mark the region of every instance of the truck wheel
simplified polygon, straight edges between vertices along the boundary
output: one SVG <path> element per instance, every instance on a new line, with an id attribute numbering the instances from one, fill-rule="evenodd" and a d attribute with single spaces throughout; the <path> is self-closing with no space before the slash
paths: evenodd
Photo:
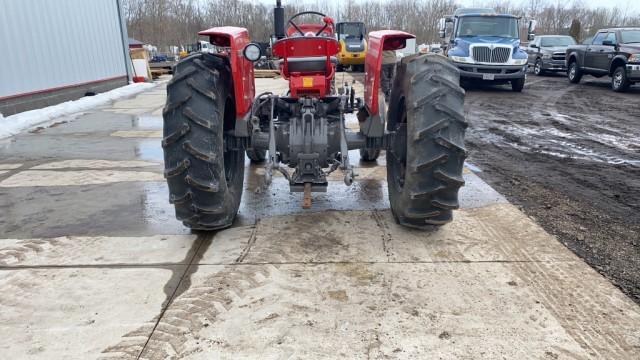
<path id="1" fill-rule="evenodd" d="M 380 154 L 380 149 L 360 149 L 360 157 L 361 161 L 368 162 L 376 161 Z"/>
<path id="2" fill-rule="evenodd" d="M 230 226 L 235 218 L 241 199 L 244 174 L 244 149 L 236 144 L 233 138 L 224 135 L 225 129 L 232 127 L 235 121 L 235 111 L 231 70 L 226 59 L 207 53 L 194 53 L 176 64 L 174 76 L 167 86 L 167 102 L 163 111 L 164 125 L 162 145 L 164 151 L 165 175 L 169 188 L 170 202 L 174 204 L 177 218 L 190 228 L 201 230 L 212 230 Z"/>
<path id="3" fill-rule="evenodd" d="M 625 65 L 622 66 L 618 66 L 614 71 L 612 78 L 612 87 L 613 91 L 618 92 L 624 92 L 628 90 L 631 84 L 627 77 Z"/>
<path id="4" fill-rule="evenodd" d="M 251 161 L 255 163 L 259 163 L 263 162 L 266 158 L 266 150 L 247 149 L 246 152 L 247 156 Z"/>
<path id="5" fill-rule="evenodd" d="M 511 80 L 511 86 L 513 91 L 516 92 L 522 92 L 523 89 L 525 84 L 525 79 L 524 77 L 522 78 Z"/>
<path id="6" fill-rule="evenodd" d="M 462 172 L 466 151 L 464 145 L 464 136 L 467 125 L 463 113 L 465 92 L 459 85 L 459 71 L 443 56 L 428 54 L 403 58 L 399 65 L 392 90 L 391 105 L 388 116 L 390 132 L 387 151 L 387 175 L 389 198 L 392 212 L 397 222 L 405 226 L 421 228 L 430 225 L 442 225 L 452 220 L 452 210 L 458 208 L 458 190 L 464 183 Z"/>
<path id="7" fill-rule="evenodd" d="M 542 68 L 542 63 L 541 59 L 537 59 L 534 65 L 534 74 L 538 76 L 540 76 L 544 75 L 545 72 L 544 71 Z"/>
<path id="8" fill-rule="evenodd" d="M 583 75 L 576 61 L 574 61 L 569 65 L 568 72 L 568 77 L 570 82 L 575 84 L 579 83 Z"/>

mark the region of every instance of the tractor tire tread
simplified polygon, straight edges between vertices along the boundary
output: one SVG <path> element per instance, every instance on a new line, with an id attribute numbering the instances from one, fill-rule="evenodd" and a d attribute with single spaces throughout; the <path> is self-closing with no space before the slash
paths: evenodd
<path id="1" fill-rule="evenodd" d="M 428 54 L 404 59 L 400 63 L 391 98 L 403 98 L 406 105 L 407 131 L 407 153 L 405 177 L 401 190 L 394 185 L 394 175 L 389 166 L 387 171 L 391 208 L 396 221 L 405 226 L 419 228 L 445 224 L 452 220 L 452 210 L 459 208 L 458 197 L 459 188 L 464 184 L 462 173 L 467 151 L 464 145 L 464 134 L 468 124 L 463 113 L 465 92 L 459 85 L 459 70 L 441 56 Z M 396 161 L 394 157 L 387 157 L 387 162 Z"/>
<path id="2" fill-rule="evenodd" d="M 163 146 L 165 168 L 164 173 L 169 189 L 169 201 L 174 205 L 176 217 L 186 226 L 194 230 L 213 230 L 227 227 L 232 224 L 239 206 L 244 175 L 244 151 L 234 151 L 230 157 L 237 160 L 225 164 L 228 155 L 224 153 L 224 110 L 227 102 L 234 97 L 230 65 L 227 60 L 213 54 L 195 53 L 180 61 L 174 69 L 173 79 L 167 84 L 167 102 L 163 110 L 164 126 Z M 235 177 L 228 181 L 225 172 L 225 165 L 233 164 Z"/>

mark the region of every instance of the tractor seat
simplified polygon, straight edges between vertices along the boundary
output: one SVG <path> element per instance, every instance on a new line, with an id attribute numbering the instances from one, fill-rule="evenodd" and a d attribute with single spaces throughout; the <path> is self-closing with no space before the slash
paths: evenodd
<path id="1" fill-rule="evenodd" d="M 327 72 L 326 65 L 326 56 L 318 56 L 316 57 L 290 57 L 287 59 L 288 69 L 288 73 L 295 72 L 305 73 L 316 72 Z M 337 64 L 337 58 L 331 55 L 330 60 L 333 65 Z M 278 66 L 284 63 L 283 59 L 278 60 Z"/>

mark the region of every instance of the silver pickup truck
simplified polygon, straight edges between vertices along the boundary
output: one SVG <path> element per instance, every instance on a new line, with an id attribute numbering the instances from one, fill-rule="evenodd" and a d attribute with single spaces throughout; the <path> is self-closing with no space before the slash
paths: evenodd
<path id="1" fill-rule="evenodd" d="M 568 46 L 575 45 L 576 41 L 570 36 L 560 35 L 544 35 L 540 36 L 536 36 L 534 40 L 530 42 L 526 50 L 528 57 L 528 65 L 532 68 L 535 75 L 543 75 L 548 72 L 564 72 L 567 70 L 565 62 L 566 50 Z"/>

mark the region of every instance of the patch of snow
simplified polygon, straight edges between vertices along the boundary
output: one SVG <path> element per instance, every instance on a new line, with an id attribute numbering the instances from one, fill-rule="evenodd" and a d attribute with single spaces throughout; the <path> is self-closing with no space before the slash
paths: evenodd
<path id="1" fill-rule="evenodd" d="M 147 83 L 135 83 L 129 85 L 114 89 L 110 91 L 98 94 L 94 96 L 88 96 L 75 100 L 39 109 L 28 111 L 5 117 L 0 114 L 0 139 L 20 133 L 20 132 L 51 121 L 57 118 L 92 109 L 98 106 L 104 105 L 121 98 L 132 96 L 148 89 L 153 88 L 157 84 Z"/>
<path id="2" fill-rule="evenodd" d="M 483 171 L 480 168 L 473 164 L 467 161 L 465 161 L 464 165 L 470 170 L 475 173 L 479 173 Z"/>

